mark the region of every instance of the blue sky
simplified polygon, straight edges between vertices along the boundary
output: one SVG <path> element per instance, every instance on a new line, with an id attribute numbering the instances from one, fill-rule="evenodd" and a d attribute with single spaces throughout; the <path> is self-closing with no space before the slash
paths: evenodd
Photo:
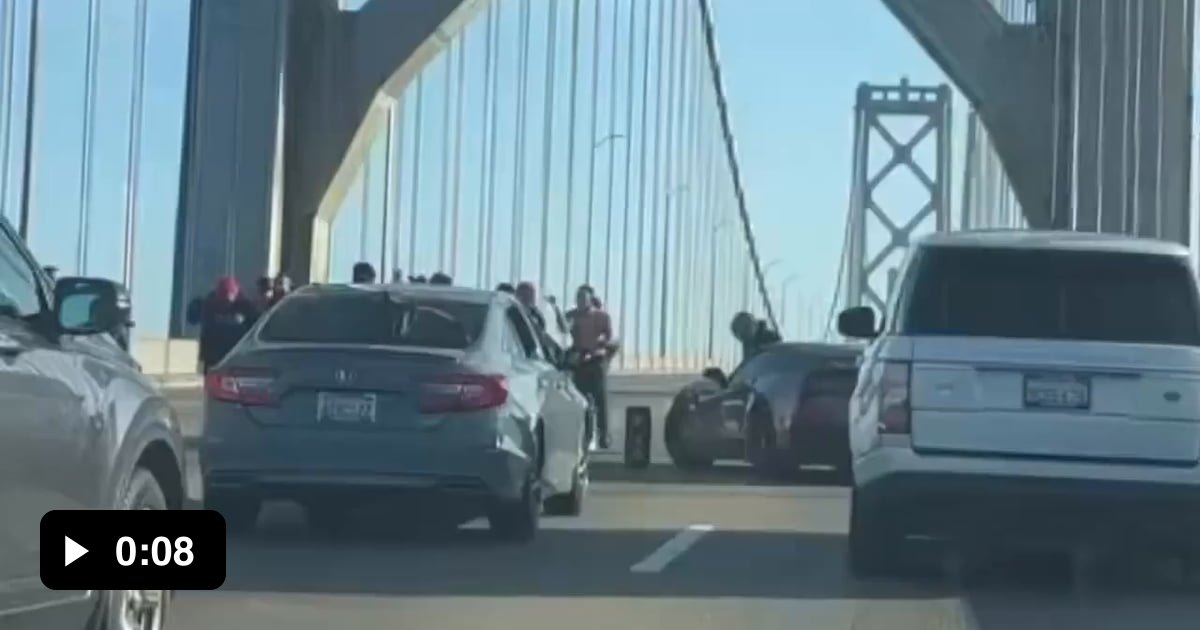
<path id="1" fill-rule="evenodd" d="M 718 39 L 750 209 L 764 261 L 780 260 L 769 275 L 775 292 L 783 279 L 795 274 L 788 302 L 796 323 L 800 303 L 827 307 L 838 262 L 850 180 L 851 112 L 856 87 L 860 81 L 893 82 L 906 74 L 915 85 L 944 81 L 942 75 L 877 0 L 714 0 Z M 87 273 L 120 276 L 124 198 L 134 4 L 131 0 L 100 0 L 101 30 L 90 194 L 80 195 L 87 0 L 42 0 L 43 12 L 43 51 L 33 221 L 30 238 L 38 256 L 71 272 L 83 262 Z M 135 303 L 147 334 L 165 327 L 178 179 L 179 143 L 183 96 L 188 0 L 150 1 L 143 142 L 138 193 L 140 211 L 135 249 Z M 434 209 L 442 207 L 440 174 L 428 167 L 414 175 L 411 154 L 401 180 L 402 197 L 408 196 L 415 177 L 423 183 L 413 205 L 419 207 L 417 269 L 443 266 L 437 258 L 439 222 Z M 504 14 L 501 126 L 500 163 L 512 161 L 515 80 L 515 11 Z M 478 182 L 464 174 L 460 276 L 474 275 Z M 338 271 L 360 256 L 362 233 L 361 212 L 344 212 L 335 227 L 334 269 Z M 525 177 L 525 202 L 515 204 L 511 176 L 501 176 L 495 195 L 499 206 L 530 206 L 524 225 L 536 231 L 541 192 L 539 175 Z M 5 184 L 0 193 L 6 216 L 15 221 L 21 131 L 19 123 L 11 127 Z M 440 105 L 426 106 L 423 116 L 423 164 L 440 163 L 442 118 Z M 510 210 L 497 211 L 495 267 L 508 269 L 512 218 Z M 540 107 L 543 95 L 542 42 L 533 44 L 529 99 Z M 442 98 L 445 55 L 426 69 L 425 98 Z M 378 166 L 365 204 L 373 225 L 383 213 Z M 81 258 L 78 234 L 81 199 L 91 208 L 85 262 Z M 528 124 L 530 168 L 539 170 L 540 119 Z M 481 149 L 470 126 L 464 133 L 464 165 L 476 165 Z M 551 244 L 551 288 L 561 285 L 562 246 Z M 406 149 L 411 153 L 415 115 L 411 97 L 406 108 Z M 547 3 L 534 1 L 534 32 L 540 35 Z M 535 275 L 536 250 L 524 256 L 519 274 Z M 23 121 L 23 106 L 18 97 L 7 106 L 12 119 Z M 407 231 L 401 238 L 400 266 L 408 270 Z M 605 134 L 607 106 L 597 108 L 599 136 Z M 18 32 L 16 66 L 23 65 L 24 34 Z M 362 190 L 351 193 L 346 207 L 362 207 Z M 565 198 L 560 176 L 551 187 L 553 198 Z M 899 191 L 897 199 L 919 201 L 919 191 Z M 22 23 L 27 0 L 15 0 L 17 21 Z M 606 156 L 602 150 L 597 178 L 606 182 Z M 566 78 L 558 83 L 558 105 L 566 101 Z M 11 93 L 24 95 L 23 77 L 16 76 Z M 369 228 L 369 248 L 380 249 L 381 239 Z M 576 179 L 576 206 L 583 207 L 581 179 Z M 954 102 L 959 122 L 967 106 L 960 98 Z M 573 278 L 583 265 L 582 253 L 575 253 Z M 593 265 L 600 265 L 603 247 L 595 247 Z M 558 234 L 565 222 L 557 214 L 552 229 Z M 560 116 L 555 129 L 560 138 L 567 128 Z M 382 147 L 376 147 L 374 164 L 382 163 Z M 466 114 L 475 120 L 475 100 Z M 581 112 L 578 130 L 588 122 Z M 559 67 L 569 61 L 560 51 Z M 467 45 L 479 47 L 480 36 Z"/>

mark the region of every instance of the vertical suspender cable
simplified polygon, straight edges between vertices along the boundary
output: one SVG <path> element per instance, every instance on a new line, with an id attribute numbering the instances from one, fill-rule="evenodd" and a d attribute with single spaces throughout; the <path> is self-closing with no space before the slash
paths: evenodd
<path id="1" fill-rule="evenodd" d="M 555 85 L 558 13 L 556 2 L 550 2 L 548 6 L 546 45 L 546 65 L 544 95 L 542 159 L 542 209 L 538 269 L 540 290 L 546 290 L 548 279 L 548 254 L 550 207 L 550 191 L 553 150 L 553 130 L 555 99 Z"/>
<path id="2" fill-rule="evenodd" d="M 1136 31 L 1136 70 L 1134 76 L 1134 109 L 1132 117 L 1134 128 L 1132 135 L 1134 144 L 1132 160 L 1133 160 L 1132 223 L 1130 233 L 1136 235 L 1142 235 L 1141 222 L 1141 200 L 1142 132 L 1141 134 L 1142 85 L 1144 42 L 1144 23 L 1145 5 L 1137 4 L 1136 9 L 1135 27 Z"/>
<path id="3" fill-rule="evenodd" d="M 127 289 L 133 290 L 135 261 L 136 233 L 138 214 L 138 192 L 140 180 L 140 162 L 142 130 L 143 100 L 145 77 L 145 54 L 148 34 L 147 23 L 148 0 L 137 0 L 135 5 L 134 50 L 132 84 L 129 107 L 129 130 L 126 165 L 127 176 L 124 205 L 124 238 L 122 280 Z"/>
<path id="4" fill-rule="evenodd" d="M 647 140 L 649 80 L 652 2 L 646 0 L 644 15 L 642 82 L 642 90 L 640 110 L 640 140 L 638 176 L 639 182 L 636 261 L 635 268 L 635 303 L 633 323 L 634 331 L 634 345 L 637 349 L 638 357 L 635 367 L 641 368 L 641 355 L 644 351 L 641 345 L 643 281 L 646 276 L 644 267 L 645 249 Z"/>
<path id="5" fill-rule="evenodd" d="M 360 204 L 360 240 L 357 260 L 362 261 L 369 260 L 368 251 L 369 245 L 370 225 L 369 221 L 370 215 L 369 209 L 370 203 L 371 170 L 371 158 L 372 150 L 368 145 L 361 167 Z"/>
<path id="6" fill-rule="evenodd" d="M 1103 231 L 1103 222 L 1105 202 L 1104 188 L 1105 180 L 1104 145 L 1106 119 L 1105 115 L 1107 95 L 1108 48 L 1108 36 L 1101 36 L 1099 41 L 1100 51 L 1100 73 L 1098 91 L 1096 99 L 1097 108 L 1096 139 L 1096 152 L 1095 175 L 1097 191 L 1097 203 L 1095 225 L 1095 231 L 1099 232 Z M 1099 18 L 1101 25 L 1102 33 L 1106 35 L 1109 31 L 1108 26 L 1108 0 L 1099 0 Z"/>
<path id="7" fill-rule="evenodd" d="M 576 141 L 578 133 L 576 128 L 577 110 L 580 20 L 580 0 L 571 0 L 571 61 L 569 83 L 569 99 L 567 156 L 566 205 L 566 219 L 564 249 L 564 270 L 562 292 L 564 299 L 568 294 L 571 273 L 572 251 L 572 232 L 574 215 L 574 186 L 575 172 L 574 161 L 576 149 Z"/>
<path id="8" fill-rule="evenodd" d="M 1133 39 L 1131 31 L 1133 3 L 1124 2 L 1124 18 L 1122 22 L 1123 63 L 1122 84 L 1122 126 L 1120 151 L 1121 155 L 1121 174 L 1119 181 L 1121 192 L 1120 204 L 1121 214 L 1121 233 L 1126 234 L 1130 233 L 1130 216 L 1131 204 L 1129 192 L 1131 190 L 1129 173 L 1131 117 L 1130 108 L 1130 89 L 1133 70 L 1132 43 Z"/>
<path id="9" fill-rule="evenodd" d="M 661 149 L 662 93 L 663 83 L 663 59 L 666 36 L 666 12 L 667 0 L 657 0 L 658 6 L 655 83 L 655 126 L 651 164 L 653 177 L 650 189 L 648 202 L 652 204 L 650 222 L 651 228 L 650 241 L 651 247 L 658 242 L 658 221 L 657 213 L 661 194 L 659 185 L 661 172 L 659 161 Z M 655 335 L 655 321 L 656 303 L 651 294 L 649 302 L 647 327 L 650 356 L 654 357 Z M 648 291 L 652 294 L 657 284 L 658 274 L 657 258 L 652 255 L 649 258 L 650 266 Z"/>
<path id="10" fill-rule="evenodd" d="M 457 53 L 457 48 L 452 41 L 445 51 L 444 68 L 444 79 L 441 145 L 442 155 L 441 176 L 441 210 L 439 218 L 439 226 L 436 271 L 445 271 L 447 264 L 450 210 L 450 178 L 452 154 L 451 150 L 452 134 L 451 115 L 453 102 L 454 72 L 454 64 Z"/>
<path id="11" fill-rule="evenodd" d="M 1157 60 L 1157 93 L 1156 103 L 1158 110 L 1156 117 L 1156 143 L 1155 168 L 1154 225 L 1152 235 L 1156 238 L 1162 238 L 1162 215 L 1165 211 L 1163 196 L 1163 173 L 1165 153 L 1165 117 L 1167 113 L 1164 103 L 1167 98 L 1165 80 L 1165 56 L 1167 21 L 1167 3 L 1159 3 L 1159 20 L 1157 38 L 1158 43 Z M 1189 14 L 1186 19 L 1191 21 L 1195 17 Z M 1190 151 L 1190 138 L 1188 138 L 1188 150 Z M 1189 55 L 1194 53 L 1189 49 Z"/>
<path id="12" fill-rule="evenodd" d="M 500 49 L 498 45 L 501 31 L 501 22 L 498 15 L 494 25 L 493 41 L 497 43 L 496 52 L 497 57 L 494 61 L 491 83 L 492 99 L 490 103 L 490 131 L 491 139 L 488 158 L 489 164 L 487 202 L 487 211 L 484 224 L 485 236 L 485 245 L 483 250 L 485 286 L 490 286 L 493 281 L 492 266 L 494 262 L 494 246 L 495 198 L 497 178 L 496 173 L 498 163 L 497 154 L 499 144 L 498 140 L 499 90 L 499 57 Z"/>
<path id="13" fill-rule="evenodd" d="M 531 10 L 529 0 L 521 0 L 519 10 L 518 36 L 520 43 L 518 58 L 517 96 L 514 147 L 513 174 L 513 202 L 511 214 L 510 269 L 509 276 L 514 281 L 520 280 L 522 275 L 522 260 L 525 222 L 524 213 L 526 170 L 526 140 L 529 62 L 530 50 L 530 20 Z"/>
<path id="14" fill-rule="evenodd" d="M 87 12 L 87 26 L 85 62 L 84 70 L 85 78 L 81 159 L 80 163 L 79 218 L 76 270 L 79 275 L 86 275 L 88 268 L 88 248 L 89 244 L 92 167 L 92 147 L 94 140 L 97 61 L 100 31 L 99 8 L 100 0 L 89 0 Z"/>
<path id="15" fill-rule="evenodd" d="M 8 186 L 10 178 L 10 162 L 14 96 L 13 92 L 15 59 L 16 19 L 15 2 L 0 2 L 0 54 L 4 60 L 0 71 L 0 96 L 3 100 L 3 120 L 0 120 L 0 210 L 7 210 Z"/>
<path id="16" fill-rule="evenodd" d="M 393 100 L 388 108 L 387 127 L 385 134 L 385 145 L 383 171 L 384 178 L 381 214 L 381 222 L 379 234 L 380 242 L 378 274 L 381 280 L 387 277 L 388 269 L 387 246 L 390 218 L 396 190 L 395 160 L 396 152 L 396 125 L 398 117 L 398 103 Z"/>
<path id="17" fill-rule="evenodd" d="M 394 277 L 401 266 L 401 250 L 403 218 L 403 203 L 401 197 L 404 168 L 404 156 L 406 117 L 406 105 L 407 99 L 404 93 L 400 93 L 393 106 L 393 111 L 395 134 L 391 141 L 394 146 L 394 160 L 390 166 L 388 176 L 393 182 L 391 186 L 393 193 L 386 211 L 392 213 L 392 249 L 391 264 L 393 268 L 391 272 Z M 378 273 L 384 274 L 385 270 L 381 268 Z M 395 278 L 398 282 L 404 278 Z"/>
<path id="18" fill-rule="evenodd" d="M 588 174 L 585 235 L 584 281 L 591 283 L 595 197 L 594 193 L 596 160 L 598 125 L 599 87 L 601 19 L 601 0 L 592 0 L 594 9 L 593 14 L 593 29 L 591 63 L 591 89 L 590 100 L 592 104 L 590 111 L 589 135 L 587 140 L 588 152 Z M 609 299 L 606 293 L 604 299 Z M 612 139 L 608 138 L 610 144 Z"/>
<path id="19" fill-rule="evenodd" d="M 628 271 L 630 236 L 629 230 L 631 209 L 630 202 L 632 163 L 634 96 L 634 79 L 636 44 L 636 0 L 629 0 L 629 13 L 627 35 L 628 40 L 625 96 L 626 102 L 625 126 L 627 137 L 625 144 L 625 166 L 623 180 L 623 206 L 620 287 L 620 299 L 621 309 L 618 335 L 628 335 L 628 320 L 627 315 L 630 311 L 628 299 Z M 624 368 L 627 364 L 625 359 L 635 348 L 630 348 L 618 354 L 619 365 Z M 637 312 L 635 308 L 635 321 Z"/>
<path id="20" fill-rule="evenodd" d="M 449 272 L 452 277 L 457 277 L 462 179 L 461 175 L 463 160 L 464 119 L 466 80 L 466 68 L 468 32 L 464 31 L 459 35 L 458 42 L 456 89 L 455 93 L 454 156 L 451 190 L 452 197 L 451 202 Z"/>
<path id="21" fill-rule="evenodd" d="M 30 25 L 26 72 L 26 88 L 25 120 L 20 207 L 18 227 L 19 234 L 23 239 L 28 240 L 34 167 L 34 159 L 37 112 L 38 60 L 40 53 L 38 30 L 40 23 L 40 0 L 30 0 Z"/>
<path id="22" fill-rule="evenodd" d="M 668 343 L 668 318 L 672 315 L 669 306 L 672 242 L 672 200 L 686 192 L 681 183 L 674 179 L 674 146 L 675 116 L 672 110 L 675 102 L 676 80 L 675 52 L 677 35 L 677 10 L 679 6 L 679 0 L 671 0 L 669 38 L 668 49 L 667 94 L 664 117 L 667 128 L 665 142 L 664 187 L 667 191 L 664 197 L 664 219 L 662 239 L 662 265 L 660 297 L 658 352 L 660 359 L 666 360 Z M 677 203 L 675 222 L 681 224 Z M 680 243 L 675 238 L 673 247 L 678 248 Z"/>
<path id="23" fill-rule="evenodd" d="M 420 199 L 420 185 L 422 154 L 423 82 L 423 74 L 418 74 L 414 88 L 414 138 L 412 175 L 409 217 L 409 224 L 408 265 L 410 272 L 415 274 L 417 242 L 417 235 Z"/>
<path id="24" fill-rule="evenodd" d="M 611 270 L 613 240 L 612 235 L 614 219 L 614 202 L 616 137 L 614 135 L 610 141 L 607 171 L 606 213 L 603 286 L 606 299 L 611 301 Z M 613 0 L 612 5 L 610 45 L 608 121 L 607 134 L 616 134 L 616 123 L 618 68 L 617 42 L 619 38 L 620 0 Z M 631 140 L 627 124 L 624 136 L 626 147 Z M 619 303 L 619 307 L 622 311 L 627 307 L 622 299 Z M 626 243 L 623 237 L 621 242 L 623 250 Z M 631 32 L 629 38 L 633 37 Z"/>
<path id="25" fill-rule="evenodd" d="M 698 0 L 701 8 L 706 49 L 712 73 L 712 80 L 717 96 L 717 105 L 727 157 L 730 169 L 735 198 L 739 213 L 756 283 L 771 326 L 777 330 L 778 326 L 768 292 L 765 285 L 755 239 L 749 217 L 744 188 L 733 142 L 732 129 L 725 97 L 720 65 L 716 52 L 715 34 L 710 5 L 710 0 Z"/>
<path id="26" fill-rule="evenodd" d="M 486 288 L 484 255 L 486 235 L 484 229 L 487 213 L 488 166 L 489 146 L 494 143 L 490 120 L 491 102 L 495 97 L 492 88 L 491 78 L 495 70 L 495 54 L 496 44 L 494 32 L 494 24 L 497 19 L 497 3 L 488 3 L 486 11 L 485 28 L 485 54 L 483 86 L 484 96 L 482 100 L 481 125 L 481 134 L 479 196 L 479 202 L 476 224 L 477 236 L 476 259 L 476 283 L 478 288 Z"/>

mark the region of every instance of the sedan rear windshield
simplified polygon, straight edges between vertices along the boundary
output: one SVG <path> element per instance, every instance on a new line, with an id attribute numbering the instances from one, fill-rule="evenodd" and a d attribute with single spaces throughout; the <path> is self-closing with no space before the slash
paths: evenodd
<path id="1" fill-rule="evenodd" d="M 913 286 L 905 300 L 906 307 L 898 323 L 902 334 L 1004 337 L 1011 338 L 1083 340 L 1200 346 L 1200 314 L 1197 307 L 1197 293 L 1191 271 L 1184 260 L 1166 256 L 1097 252 L 946 247 L 924 249 L 915 262 Z"/>
<path id="2" fill-rule="evenodd" d="M 381 291 L 349 291 L 342 293 L 295 295 L 282 302 L 269 316 L 258 335 L 263 341 L 365 345 L 411 346 L 444 349 L 464 349 L 472 345 L 482 332 L 489 307 L 484 304 L 438 299 L 415 299 L 400 297 Z"/>

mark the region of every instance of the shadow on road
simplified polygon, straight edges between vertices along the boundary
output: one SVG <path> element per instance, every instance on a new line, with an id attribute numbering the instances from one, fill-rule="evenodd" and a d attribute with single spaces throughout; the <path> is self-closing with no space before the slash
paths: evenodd
<path id="1" fill-rule="evenodd" d="M 629 568 L 679 532 L 663 530 L 544 529 L 532 545 L 506 544 L 494 541 L 485 529 L 465 528 L 437 538 L 382 537 L 365 534 L 343 542 L 321 542 L 297 536 L 232 540 L 229 546 L 226 591 L 404 596 L 565 597 L 813 598 L 920 598 L 946 596 L 930 586 L 895 584 L 861 585 L 848 580 L 842 567 L 844 541 L 842 536 L 775 532 L 723 531 L 710 535 L 659 574 L 633 574 Z"/>
<path id="2" fill-rule="evenodd" d="M 831 486 L 842 485 L 835 473 L 825 470 L 808 470 L 798 471 L 775 478 L 766 478 L 755 473 L 747 465 L 731 464 L 725 465 L 719 464 L 707 469 L 682 470 L 671 464 L 655 463 L 643 469 L 629 468 L 618 462 L 594 461 L 591 465 L 591 476 L 594 481 L 655 484 L 671 484 L 721 486 L 763 486 L 768 487 L 805 486 Z"/>

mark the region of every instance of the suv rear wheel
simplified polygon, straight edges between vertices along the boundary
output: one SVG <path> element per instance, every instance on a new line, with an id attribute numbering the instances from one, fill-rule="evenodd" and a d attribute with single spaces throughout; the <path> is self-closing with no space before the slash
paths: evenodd
<path id="1" fill-rule="evenodd" d="M 904 540 L 899 535 L 894 535 L 886 520 L 878 513 L 865 509 L 854 491 L 851 498 L 851 510 L 848 539 L 848 562 L 851 575 L 856 578 L 865 579 L 891 577 L 896 577 L 902 572 L 900 553 Z"/>

